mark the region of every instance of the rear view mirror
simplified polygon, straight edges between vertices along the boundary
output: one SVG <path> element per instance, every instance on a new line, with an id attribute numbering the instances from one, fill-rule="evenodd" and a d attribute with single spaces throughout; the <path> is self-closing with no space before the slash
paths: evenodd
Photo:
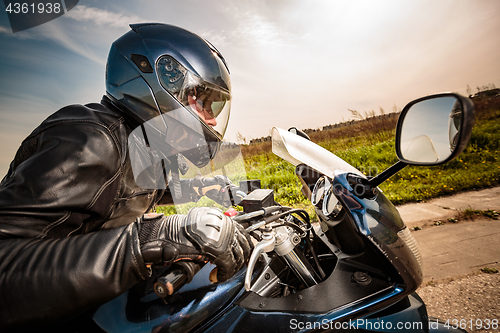
<path id="1" fill-rule="evenodd" d="M 399 160 L 408 164 L 421 165 L 436 165 L 445 163 L 453 159 L 463 151 L 469 141 L 475 117 L 473 104 L 470 99 L 453 93 L 446 93 L 421 98 L 409 103 L 403 110 L 398 120 L 396 135 L 396 152 Z"/>

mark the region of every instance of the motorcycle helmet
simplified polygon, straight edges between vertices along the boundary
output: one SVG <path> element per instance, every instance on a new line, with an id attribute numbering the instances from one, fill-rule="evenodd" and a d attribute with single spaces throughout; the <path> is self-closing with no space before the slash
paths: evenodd
<path id="1" fill-rule="evenodd" d="M 225 61 L 219 51 L 206 40 L 191 32 L 171 25 L 154 23 L 130 25 L 131 30 L 115 41 L 111 46 L 106 67 L 106 93 L 112 103 L 134 120 L 138 125 L 131 135 L 136 139 L 129 141 L 129 149 L 133 140 L 135 147 L 134 152 L 138 150 L 137 146 L 147 146 L 148 154 L 154 161 L 172 160 L 172 156 L 182 155 L 199 167 L 206 165 L 215 155 L 224 136 L 230 113 L 231 91 L 229 71 Z M 137 168 L 144 169 L 152 163 L 142 160 L 131 163 Z"/>

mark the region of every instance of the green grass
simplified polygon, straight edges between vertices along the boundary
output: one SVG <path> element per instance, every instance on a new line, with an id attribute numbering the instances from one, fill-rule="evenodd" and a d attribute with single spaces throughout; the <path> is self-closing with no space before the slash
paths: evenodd
<path id="1" fill-rule="evenodd" d="M 494 210 L 478 210 L 474 209 L 471 207 L 467 207 L 467 208 L 460 210 L 457 216 L 458 219 L 469 220 L 474 220 L 474 218 L 479 217 L 487 217 L 496 220 L 500 219 L 499 218 L 499 212 L 498 212 Z"/>
<path id="2" fill-rule="evenodd" d="M 482 272 L 488 274 L 495 274 L 499 272 L 496 268 L 485 267 L 480 269 L 481 271 Z"/>

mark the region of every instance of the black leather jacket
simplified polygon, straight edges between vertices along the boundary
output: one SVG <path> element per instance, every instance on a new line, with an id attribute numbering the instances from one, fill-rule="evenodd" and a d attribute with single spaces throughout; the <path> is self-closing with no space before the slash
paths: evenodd
<path id="1" fill-rule="evenodd" d="M 18 330 L 34 325 L 38 327 L 70 319 L 118 296 L 139 281 L 149 276 L 140 251 L 136 225 L 134 221 L 161 200 L 165 203 L 170 199 L 160 190 L 144 190 L 135 184 L 127 151 L 127 138 L 132 129 L 119 110 L 113 107 L 105 96 L 101 104 L 74 105 L 63 108 L 49 117 L 24 140 L 0 185 L 0 330 L 7 328 Z"/>

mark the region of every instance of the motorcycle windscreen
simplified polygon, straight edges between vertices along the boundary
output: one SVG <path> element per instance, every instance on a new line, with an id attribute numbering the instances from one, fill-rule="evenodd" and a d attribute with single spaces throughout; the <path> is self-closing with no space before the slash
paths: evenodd
<path id="1" fill-rule="evenodd" d="M 217 189 L 213 190 L 218 192 L 218 198 L 217 202 L 206 196 L 199 198 L 189 197 L 189 193 L 193 193 L 192 189 L 189 185 L 192 179 L 198 176 L 210 178 L 216 176 L 226 176 L 234 185 L 239 186 L 239 183 L 246 180 L 246 172 L 243 157 L 239 145 L 227 142 L 223 142 L 220 146 L 217 153 L 214 157 L 208 164 L 202 167 L 199 167 L 186 160 L 187 170 L 185 174 L 180 173 L 176 175 L 173 171 L 168 179 L 168 184 L 169 190 L 172 196 L 175 209 L 177 214 L 186 214 L 192 207 L 215 207 L 224 211 L 233 204 L 238 204 L 237 193 L 233 193 L 228 189 L 221 191 Z"/>
<path id="2" fill-rule="evenodd" d="M 191 208 L 197 206 L 214 206 L 222 208 L 211 200 L 205 197 L 197 201 L 189 187 L 189 182 L 197 176 L 206 177 L 213 177 L 217 175 L 226 175 L 236 186 L 241 181 L 246 180 L 246 173 L 240 148 L 237 144 L 221 142 L 215 137 L 194 117 L 181 108 L 158 116 L 142 124 L 131 132 L 128 139 L 129 154 L 135 182 L 140 187 L 147 190 L 165 190 L 170 191 L 177 213 L 185 213 Z M 226 192 L 227 198 L 223 199 L 229 199 L 230 193 Z"/>
<path id="3" fill-rule="evenodd" d="M 337 171 L 351 172 L 362 176 L 361 172 L 334 154 L 311 141 L 283 129 L 275 127 L 272 130 L 272 152 L 278 156 L 286 160 L 295 166 L 301 164 L 305 164 L 311 167 L 321 173 L 328 176 L 333 177 Z"/>

